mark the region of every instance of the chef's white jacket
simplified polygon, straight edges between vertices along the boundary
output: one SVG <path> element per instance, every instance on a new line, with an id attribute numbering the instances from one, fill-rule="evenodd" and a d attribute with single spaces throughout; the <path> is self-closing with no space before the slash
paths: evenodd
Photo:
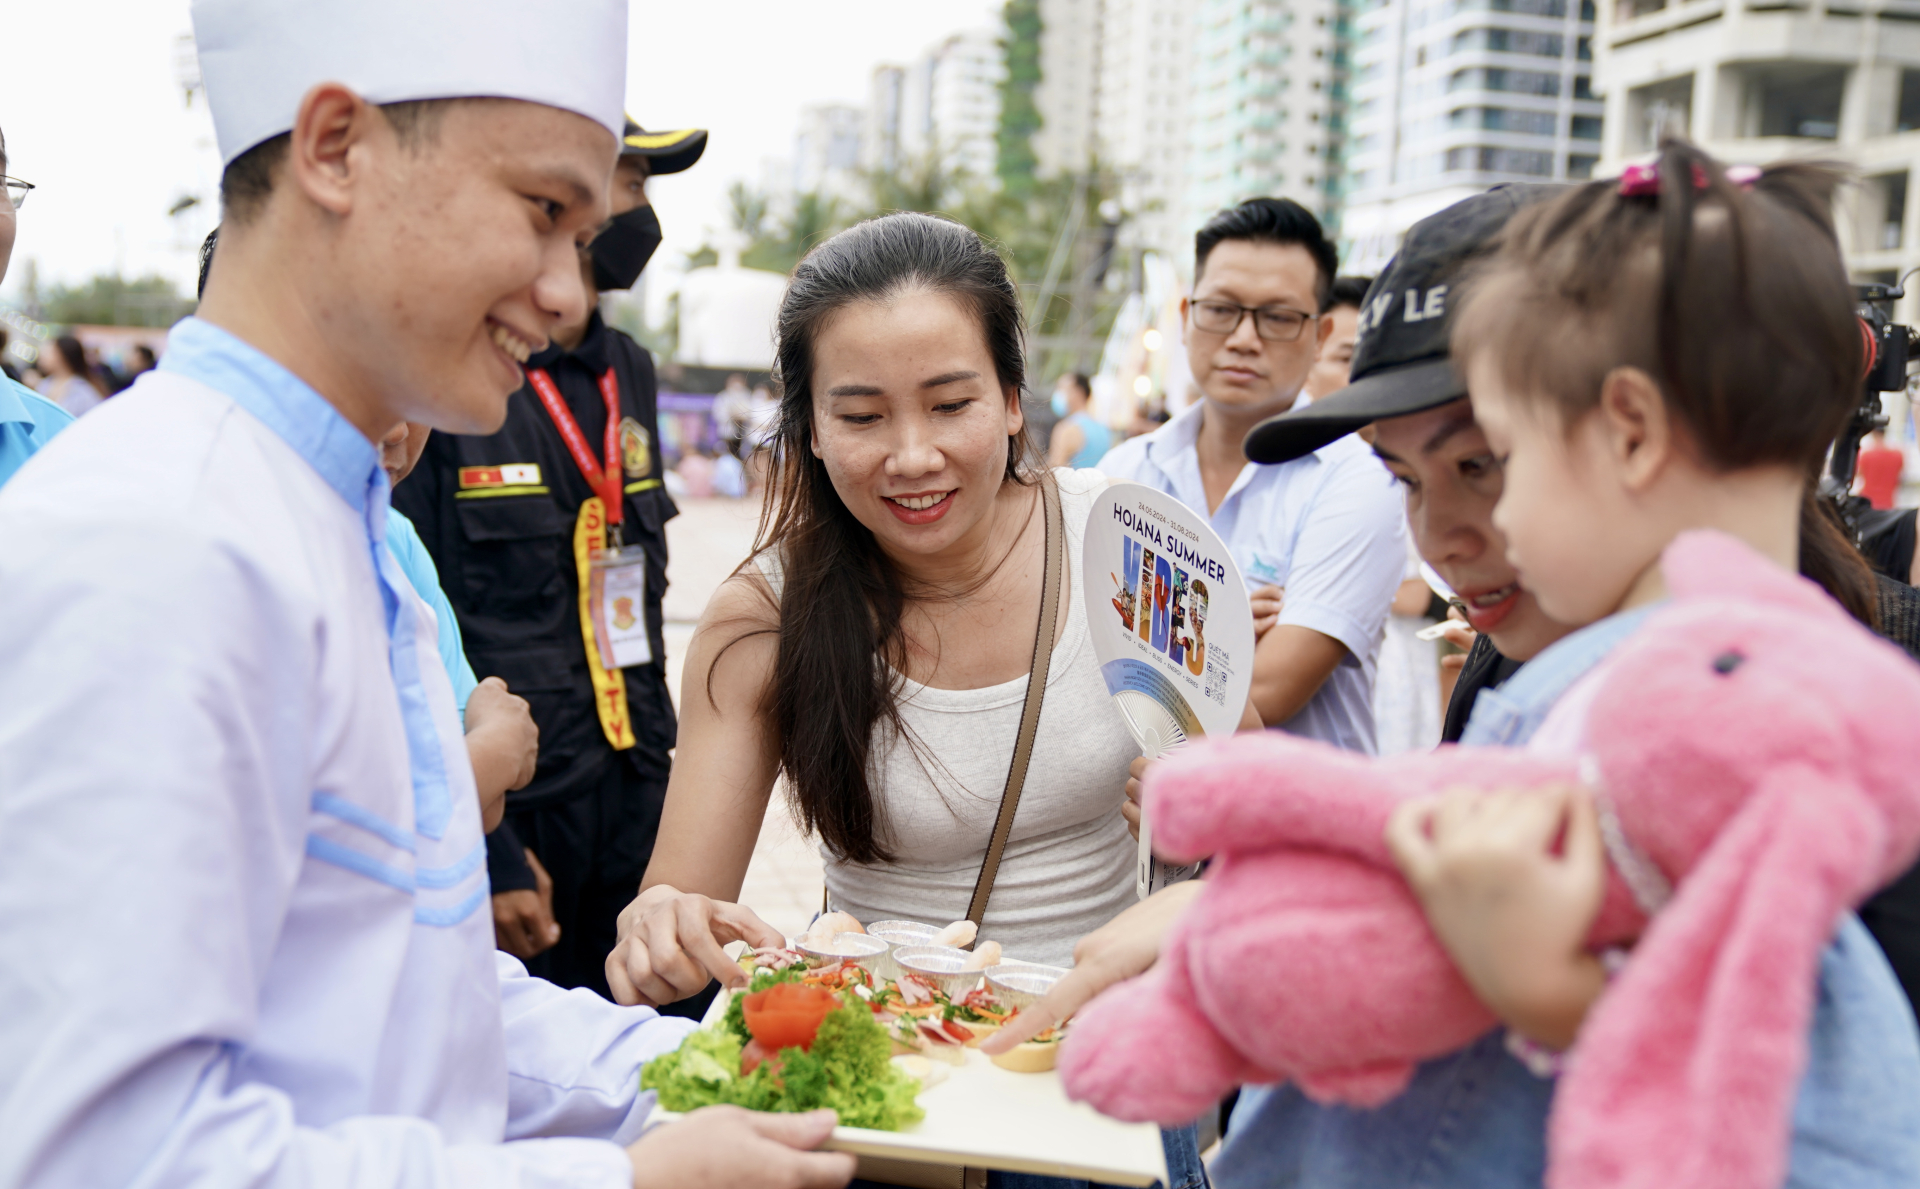
<path id="1" fill-rule="evenodd" d="M 637 1095 L 638 1066 L 676 1045 L 691 1025 L 536 980 L 494 948 L 482 835 L 470 765 L 430 622 L 382 546 L 388 493 L 375 448 L 314 391 L 268 357 L 212 325 L 193 319 L 174 329 L 165 363 L 38 454 L 0 494 L 0 1188 L 630 1186 L 631 1169 L 620 1144 L 637 1136 L 652 1096 Z"/>

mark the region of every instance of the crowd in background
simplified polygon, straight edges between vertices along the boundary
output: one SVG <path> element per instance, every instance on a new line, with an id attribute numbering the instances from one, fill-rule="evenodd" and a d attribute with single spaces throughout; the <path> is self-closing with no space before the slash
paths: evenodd
<path id="1" fill-rule="evenodd" d="M 102 401 L 128 388 L 142 374 L 158 365 L 154 349 L 142 342 L 110 355 L 86 345 L 72 333 L 58 334 L 39 347 L 33 362 L 20 369 L 4 358 L 10 337 L 6 328 L 0 326 L 0 371 L 9 379 L 26 384 L 77 417 L 98 406 Z"/>

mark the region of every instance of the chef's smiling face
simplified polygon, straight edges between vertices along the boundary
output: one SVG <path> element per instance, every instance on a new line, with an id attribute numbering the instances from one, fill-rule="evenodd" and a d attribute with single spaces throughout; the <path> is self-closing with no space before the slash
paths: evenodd
<path id="1" fill-rule="evenodd" d="M 840 499 L 891 555 L 930 559 L 983 537 L 1006 473 L 1010 437 L 1024 424 L 1016 390 L 1000 383 L 979 317 L 950 296 L 916 288 L 880 301 L 857 301 L 836 312 L 818 330 L 814 344 L 812 450 L 821 459 Z"/>
<path id="2" fill-rule="evenodd" d="M 386 134 L 376 143 L 388 168 L 375 173 L 355 211 L 365 215 L 370 232 L 343 244 L 341 254 L 365 283 L 354 309 L 370 311 L 355 340 L 374 360 L 400 416 L 456 432 L 491 432 L 502 423 L 508 397 L 523 382 L 520 364 L 546 345 L 553 328 L 584 309 L 577 252 L 606 216 L 615 144 L 609 131 L 585 117 L 530 102 L 483 99 L 450 104 L 429 134 L 409 146 Z"/>

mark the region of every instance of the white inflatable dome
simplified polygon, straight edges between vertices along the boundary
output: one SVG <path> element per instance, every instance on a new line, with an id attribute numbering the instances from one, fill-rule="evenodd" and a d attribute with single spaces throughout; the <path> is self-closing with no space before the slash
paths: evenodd
<path id="1" fill-rule="evenodd" d="M 716 266 L 696 269 L 685 274 L 680 287 L 678 346 L 675 361 L 688 365 L 749 370 L 770 370 L 773 363 L 774 323 L 788 283 L 784 274 L 739 266 L 736 252 L 726 251 Z"/>

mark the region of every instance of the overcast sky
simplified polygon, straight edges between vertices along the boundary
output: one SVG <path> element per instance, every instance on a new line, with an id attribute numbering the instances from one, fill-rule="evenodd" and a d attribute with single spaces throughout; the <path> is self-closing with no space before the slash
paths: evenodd
<path id="1" fill-rule="evenodd" d="M 37 262 L 42 285 L 79 282 L 98 272 L 164 273 L 191 289 L 194 247 L 212 224 L 219 165 L 203 96 L 187 107 L 175 67 L 179 38 L 190 30 L 189 0 L 71 0 L 39 5 L 21 1 L 0 15 L 0 119 L 10 158 L 8 173 L 38 186 L 20 214 L 18 240 L 0 297 L 17 301 L 30 259 Z M 656 181 L 651 191 L 666 233 L 662 262 L 698 247 L 708 228 L 724 225 L 726 188 L 734 180 L 760 181 L 767 158 L 788 156 L 801 107 L 826 102 L 864 103 L 871 68 L 881 61 L 905 61 L 948 33 L 995 23 L 1000 0 L 745 0 L 691 5 L 632 0 L 627 93 L 630 114 L 651 130 L 695 126 L 711 129 L 708 151 L 691 171 Z M 203 205 L 171 218 L 168 209 L 191 195 Z M 439 0 L 457 13 L 460 0 Z"/>

